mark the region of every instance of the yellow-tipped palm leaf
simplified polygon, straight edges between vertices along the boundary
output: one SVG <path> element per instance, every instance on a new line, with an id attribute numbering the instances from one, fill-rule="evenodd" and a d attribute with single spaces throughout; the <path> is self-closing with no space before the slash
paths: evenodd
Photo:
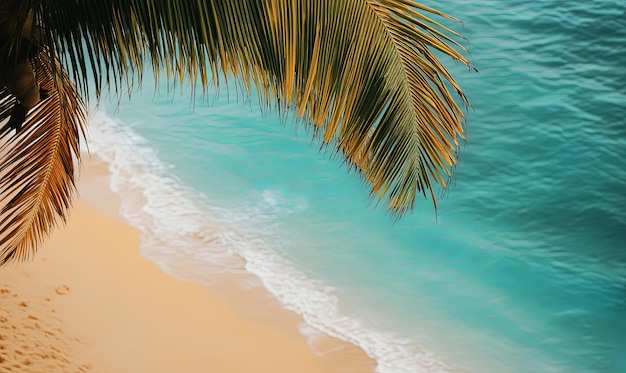
<path id="1" fill-rule="evenodd" d="M 398 216 L 413 208 L 417 193 L 430 194 L 435 202 L 433 191 L 436 183 L 444 187 L 456 160 L 459 139 L 463 138 L 463 111 L 452 96 L 455 91 L 463 106 L 468 103 L 460 88 L 433 53 L 438 51 L 471 67 L 464 55 L 465 49 L 455 41 L 460 36 L 429 17 L 451 17 L 409 0 L 220 0 L 3 0 L 0 6 L 0 30 L 4 35 L 0 48 L 0 65 L 16 64 L 18 52 L 39 47 L 42 56 L 35 65 L 47 67 L 38 72 L 40 86 L 46 84 L 53 94 L 28 115 L 25 134 L 9 138 L 1 163 L 4 174 L 0 194 L 10 196 L 0 224 L 0 265 L 8 259 L 28 257 L 58 217 L 65 219 L 72 195 L 73 181 L 72 157 L 78 158 L 78 136 L 85 121 L 84 107 L 64 71 L 68 71 L 82 95 L 95 88 L 97 96 L 108 88 L 120 93 L 135 76 L 141 76 L 147 62 L 157 71 L 179 81 L 189 78 L 205 88 L 220 75 L 237 77 L 247 89 L 257 86 L 263 104 L 291 108 L 323 143 L 332 146 L 372 186 L 371 193 L 386 201 L 391 213 Z M 6 88 L 0 95 L 0 121 L 7 117 L 15 101 Z M 90 75 L 95 76 L 95 85 L 89 87 Z M 61 133 L 66 137 L 54 140 Z"/>

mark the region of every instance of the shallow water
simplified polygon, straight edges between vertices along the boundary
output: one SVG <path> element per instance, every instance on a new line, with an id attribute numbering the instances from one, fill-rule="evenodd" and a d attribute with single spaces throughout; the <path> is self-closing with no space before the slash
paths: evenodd
<path id="1" fill-rule="evenodd" d="M 616 0 L 579 2 L 547 1 L 453 1 L 442 4 L 424 1 L 464 20 L 463 28 L 453 26 L 469 39 L 472 59 L 480 74 L 449 64 L 473 103 L 468 122 L 468 142 L 462 149 L 454 182 L 440 201 L 437 216 L 429 201 L 418 201 L 415 212 L 394 224 L 381 208 L 372 203 L 357 176 L 348 174 L 340 162 L 311 144 L 308 134 L 270 112 L 262 116 L 258 106 L 221 94 L 192 104 L 186 92 L 156 93 L 146 80 L 142 93 L 133 95 L 133 104 L 102 102 L 101 112 L 92 120 L 92 151 L 109 161 L 114 174 L 113 186 L 125 194 L 125 216 L 143 230 L 143 253 L 184 277 L 209 278 L 206 269 L 222 262 L 226 273 L 236 254 L 247 259 L 247 267 L 289 308 L 301 313 L 311 325 L 362 346 L 385 372 L 446 371 L 491 372 L 626 372 L 626 87 L 626 4 Z"/>

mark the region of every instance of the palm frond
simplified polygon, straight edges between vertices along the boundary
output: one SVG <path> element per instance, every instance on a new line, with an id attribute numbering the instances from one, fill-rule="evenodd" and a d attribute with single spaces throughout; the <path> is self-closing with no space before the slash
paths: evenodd
<path id="1" fill-rule="evenodd" d="M 371 194 L 387 201 L 388 208 L 396 217 L 413 208 L 417 193 L 430 194 L 436 208 L 434 190 L 438 184 L 444 187 L 456 161 L 459 140 L 464 138 L 464 117 L 462 106 L 470 104 L 455 81 L 436 56 L 435 51 L 471 67 L 458 34 L 437 22 L 434 18 L 454 18 L 410 0 L 55 0 L 3 0 L 0 4 L 0 66 L 7 66 L 31 55 L 33 50 L 42 50 L 37 61 L 39 84 L 53 94 L 30 112 L 24 132 L 3 147 L 0 190 L 7 205 L 0 216 L 0 265 L 8 260 L 28 257 L 58 217 L 65 218 L 73 190 L 74 158 L 78 157 L 78 137 L 85 120 L 84 107 L 65 70 L 69 72 L 79 91 L 86 96 L 94 88 L 98 97 L 107 88 L 119 93 L 126 87 L 130 92 L 137 75 L 141 81 L 145 64 L 150 63 L 156 75 L 162 72 L 179 83 L 188 78 L 206 89 L 211 78 L 218 85 L 220 75 L 238 77 L 248 92 L 256 86 L 263 105 L 290 108 L 325 146 L 330 146 L 371 185 Z M 0 120 L 5 120 L 15 99 L 4 89 L 0 93 Z"/>
<path id="2" fill-rule="evenodd" d="M 70 71 L 82 94 L 88 94 L 92 75 L 97 95 L 108 88 L 118 92 L 133 83 L 135 75 L 142 76 L 144 64 L 150 61 L 157 75 L 161 71 L 180 82 L 187 77 L 207 87 L 210 78 L 217 84 L 220 74 L 238 76 L 249 92 L 256 85 L 265 106 L 277 102 L 284 107 L 292 107 L 323 143 L 332 147 L 371 184 L 371 194 L 385 199 L 393 214 L 400 215 L 413 208 L 417 193 L 430 193 L 436 206 L 433 190 L 437 184 L 444 186 L 456 161 L 456 154 L 463 132 L 464 114 L 452 95 L 455 91 L 464 106 L 468 103 L 460 88 L 436 56 L 435 50 L 469 66 L 464 48 L 455 41 L 460 36 L 430 18 L 449 16 L 409 0 L 91 0 L 5 0 L 0 5 L 0 31 L 3 37 L 0 66 L 15 63 L 33 50 L 23 48 L 22 44 L 46 47 L 37 59 L 38 83 L 52 95 L 30 112 L 23 134 L 10 140 L 2 149 L 0 192 L 6 205 L 0 216 L 0 265 L 8 260 L 27 258 L 58 217 L 65 218 L 73 190 L 74 158 L 78 156 L 78 137 L 85 119 L 84 108 L 65 71 Z M 0 119 L 5 119 L 15 99 L 5 90 L 0 92 Z"/>
<path id="3" fill-rule="evenodd" d="M 32 109 L 27 118 L 24 127 L 18 135 L 7 131 L 0 134 L 5 141 L 0 149 L 0 206 L 4 206 L 0 212 L 0 266 L 10 261 L 27 259 L 32 256 L 37 246 L 59 220 L 65 221 L 75 188 L 74 181 L 75 163 L 79 158 L 79 141 L 86 119 L 84 106 L 71 82 L 60 66 L 54 68 L 46 53 L 41 52 L 33 62 L 39 84 L 49 92 L 49 96 Z M 15 100 L 6 90 L 0 93 L 0 124 L 7 116 Z"/>
<path id="4" fill-rule="evenodd" d="M 436 206 L 434 191 L 435 183 L 444 186 L 455 164 L 460 139 L 464 138 L 464 114 L 451 92 L 455 92 L 464 106 L 469 103 L 459 87 L 434 53 L 434 49 L 471 67 L 464 55 L 465 49 L 454 40 L 460 36 L 436 22 L 432 17 L 454 18 L 410 0 L 345 0 L 333 2 L 325 0 L 97 0 L 58 0 L 42 2 L 37 18 L 45 27 L 52 50 L 59 55 L 65 51 L 63 59 L 83 89 L 87 90 L 89 73 L 95 75 L 97 92 L 108 84 L 119 90 L 134 73 L 141 74 L 146 57 L 160 71 L 181 80 L 186 76 L 197 79 L 206 87 L 210 74 L 215 80 L 219 71 L 241 77 L 248 90 L 254 84 L 259 90 L 265 105 L 275 102 L 295 108 L 295 112 L 313 127 L 313 133 L 326 144 L 332 144 L 372 187 L 371 193 L 387 200 L 391 213 L 400 215 L 413 208 L 417 193 L 429 192 Z"/>

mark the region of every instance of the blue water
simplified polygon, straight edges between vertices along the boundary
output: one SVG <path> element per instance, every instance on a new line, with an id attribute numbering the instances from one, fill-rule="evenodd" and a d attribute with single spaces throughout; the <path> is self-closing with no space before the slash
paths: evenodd
<path id="1" fill-rule="evenodd" d="M 440 200 L 436 215 L 430 201 L 419 200 L 414 213 L 395 223 L 370 199 L 358 176 L 348 174 L 340 161 L 313 144 L 304 129 L 258 108 L 254 96 L 249 102 L 224 91 L 191 101 L 187 87 L 168 95 L 164 84 L 157 93 L 148 80 L 130 102 L 103 102 L 92 124 L 92 150 L 110 162 L 114 189 L 144 197 L 125 201 L 125 216 L 144 231 L 144 249 L 165 267 L 176 267 L 179 273 L 201 273 L 233 253 L 247 258 L 248 266 L 286 306 L 302 314 L 314 327 L 362 346 L 378 363 L 381 372 L 454 371 L 477 372 L 626 372 L 626 64 L 626 3 L 620 0 L 573 1 L 455 0 L 444 2 L 423 1 L 463 20 L 463 26 L 451 25 L 466 36 L 479 75 L 452 63 L 448 64 L 474 105 L 468 116 L 468 140 L 462 149 L 454 182 Z"/>

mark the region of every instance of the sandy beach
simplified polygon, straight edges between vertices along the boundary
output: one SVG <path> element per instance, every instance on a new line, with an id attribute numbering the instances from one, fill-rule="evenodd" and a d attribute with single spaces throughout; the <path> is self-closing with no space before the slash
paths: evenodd
<path id="1" fill-rule="evenodd" d="M 201 285 L 176 279 L 166 274 L 155 264 L 141 256 L 139 250 L 139 232 L 126 224 L 117 215 L 120 199 L 108 189 L 106 169 L 86 160 L 80 179 L 79 189 L 81 197 L 74 207 L 67 225 L 56 229 L 31 262 L 11 264 L 0 269 L 0 372 L 110 372 L 114 373 L 171 372 L 374 372 L 375 363 L 362 350 L 350 344 L 328 337 L 322 342 L 324 354 L 315 353 L 298 329 L 305 322 L 297 315 L 284 309 L 262 289 L 253 302 L 233 304 L 237 296 L 226 299 Z M 263 299 L 270 300 L 258 305 L 262 312 L 240 312 Z M 247 295 L 235 285 L 218 293 L 242 292 L 241 299 Z"/>

